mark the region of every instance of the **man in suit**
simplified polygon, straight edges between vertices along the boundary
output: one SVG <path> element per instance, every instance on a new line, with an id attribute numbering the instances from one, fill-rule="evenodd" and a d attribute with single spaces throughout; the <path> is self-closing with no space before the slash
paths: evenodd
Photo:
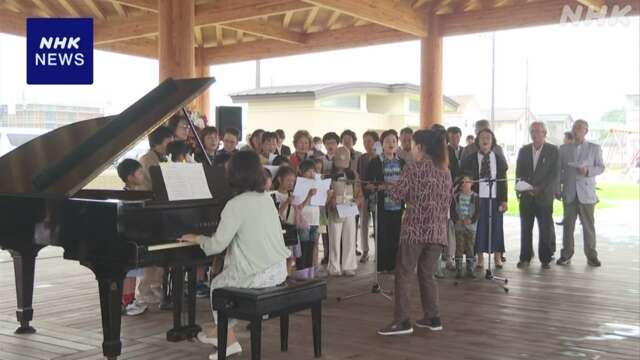
<path id="1" fill-rule="evenodd" d="M 285 139 L 285 134 L 284 130 L 278 128 L 275 132 L 277 136 L 276 140 L 276 150 L 275 154 L 281 156 L 288 158 L 291 154 L 291 150 L 288 146 L 284 145 L 283 144 L 283 143 Z"/>
<path id="2" fill-rule="evenodd" d="M 561 191 L 564 209 L 563 246 L 560 257 L 557 262 L 558 265 L 568 265 L 574 253 L 574 231 L 576 219 L 579 216 L 582 225 L 584 241 L 584 249 L 589 265 L 596 267 L 601 265 L 597 255 L 596 246 L 596 238 L 594 222 L 594 209 L 597 201 L 596 192 L 596 182 L 595 177 L 603 173 L 605 168 L 602 157 L 602 151 L 600 146 L 585 140 L 588 129 L 588 124 L 585 120 L 579 119 L 574 122 L 572 129 L 574 136 L 574 143 L 562 145 L 559 150 L 559 171 Z"/>
<path id="3" fill-rule="evenodd" d="M 555 232 L 552 214 L 555 189 L 558 173 L 558 148 L 554 145 L 545 142 L 547 133 L 545 123 L 536 121 L 530 125 L 530 135 L 533 143 L 523 146 L 520 150 L 517 157 L 516 174 L 517 181 L 523 181 L 531 185 L 533 189 L 529 191 L 518 192 L 521 224 L 521 243 L 520 260 L 517 265 L 518 268 L 524 268 L 528 266 L 533 255 L 532 236 L 534 220 L 537 219 L 539 232 L 538 255 L 543 268 L 548 269 L 555 249 Z"/>
<path id="4" fill-rule="evenodd" d="M 452 126 L 447 129 L 448 144 L 449 166 L 452 178 L 452 181 L 455 181 L 459 174 L 459 169 L 461 164 L 462 158 L 462 154 L 464 147 L 460 145 L 462 133 L 460 127 Z"/>

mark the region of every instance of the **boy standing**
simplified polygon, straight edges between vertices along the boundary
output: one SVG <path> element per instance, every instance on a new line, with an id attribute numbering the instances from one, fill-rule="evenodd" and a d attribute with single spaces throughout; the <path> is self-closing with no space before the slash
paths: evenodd
<path id="1" fill-rule="evenodd" d="M 456 271 L 456 278 L 462 278 L 462 271 L 463 255 L 466 255 L 466 277 L 475 278 L 473 271 L 474 247 L 476 228 L 476 224 L 479 217 L 479 200 L 477 195 L 472 190 L 472 179 L 465 175 L 461 186 L 462 190 L 455 195 L 455 212 L 452 214 L 455 225 L 456 249 L 455 257 Z"/>

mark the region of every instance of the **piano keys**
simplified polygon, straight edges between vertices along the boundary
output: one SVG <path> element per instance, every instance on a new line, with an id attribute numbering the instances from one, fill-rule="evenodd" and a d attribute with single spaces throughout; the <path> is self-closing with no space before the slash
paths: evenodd
<path id="1" fill-rule="evenodd" d="M 159 192 L 85 190 L 81 189 L 129 149 L 213 84 L 214 78 L 178 80 L 168 79 L 119 115 L 82 121 L 59 128 L 26 143 L 0 158 L 0 248 L 9 250 L 14 262 L 17 302 L 18 333 L 32 333 L 36 331 L 30 324 L 34 314 L 32 306 L 34 274 L 37 253 L 45 246 L 58 246 L 64 249 L 63 259 L 73 260 L 92 270 L 98 282 L 103 332 L 103 353 L 109 359 L 115 359 L 121 354 L 120 325 L 122 282 L 128 270 L 148 266 L 173 266 L 177 271 L 175 278 L 181 279 L 186 267 L 189 278 L 189 288 L 195 285 L 195 264 L 210 261 L 198 247 L 176 242 L 177 237 L 185 233 L 210 234 L 214 232 L 222 210 L 231 193 L 224 178 L 224 168 L 203 164 L 208 183 L 214 195 L 212 199 L 168 202 Z M 189 299 L 189 323 L 184 327 L 181 322 L 182 281 L 176 281 L 174 290 L 177 294 L 174 312 L 174 327 L 167 336 L 174 340 L 195 335 L 195 297 Z"/>

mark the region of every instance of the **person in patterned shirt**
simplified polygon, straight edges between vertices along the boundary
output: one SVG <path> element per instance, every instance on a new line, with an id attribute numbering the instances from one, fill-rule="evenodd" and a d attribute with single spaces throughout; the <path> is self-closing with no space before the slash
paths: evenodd
<path id="1" fill-rule="evenodd" d="M 441 130 L 420 130 L 414 133 L 412 149 L 415 161 L 408 164 L 403 168 L 399 181 L 393 184 L 385 184 L 388 193 L 393 200 L 406 202 L 407 206 L 401 229 L 395 272 L 394 320 L 391 324 L 377 332 L 381 335 L 394 335 L 411 334 L 413 329 L 410 319 L 409 280 L 416 266 L 422 302 L 423 318 L 415 322 L 416 326 L 433 330 L 443 330 L 439 312 L 439 300 L 437 283 L 433 276 L 436 271 L 438 259 L 447 243 L 447 218 L 452 196 L 451 192 L 452 182 L 448 166 L 448 157 L 446 145 L 446 132 Z"/>

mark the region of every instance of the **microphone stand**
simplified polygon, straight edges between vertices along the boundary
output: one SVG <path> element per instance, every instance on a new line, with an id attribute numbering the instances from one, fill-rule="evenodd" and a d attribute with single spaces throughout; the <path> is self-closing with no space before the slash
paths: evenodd
<path id="1" fill-rule="evenodd" d="M 496 282 L 503 289 L 506 294 L 509 290 L 506 285 L 508 284 L 508 278 L 494 275 L 491 267 L 492 261 L 491 256 L 492 250 L 492 225 L 493 214 L 492 207 L 493 203 L 492 194 L 493 185 L 498 182 L 505 182 L 509 180 L 507 179 L 486 178 L 473 181 L 479 183 L 487 183 L 489 188 L 489 195 L 488 200 L 489 204 L 488 221 L 488 264 L 485 275 L 485 279 L 491 281 Z M 455 285 L 459 284 L 457 280 L 454 284 Z M 478 254 L 479 256 L 483 256 L 482 254 Z"/>
<path id="2" fill-rule="evenodd" d="M 378 266 L 378 256 L 379 258 L 378 243 L 379 239 L 378 238 L 379 231 L 378 220 L 378 193 L 380 190 L 376 187 L 372 193 L 372 201 L 375 205 L 373 210 L 374 216 L 373 215 L 374 225 L 374 240 L 376 248 L 375 257 L 376 268 L 375 273 L 374 282 L 371 288 L 371 290 L 349 295 L 336 297 L 338 302 L 339 302 L 370 294 L 379 294 L 383 296 L 386 300 L 392 301 L 392 292 L 384 290 L 381 283 L 377 266 Z M 370 182 L 360 181 L 363 183 L 374 183 Z"/>

